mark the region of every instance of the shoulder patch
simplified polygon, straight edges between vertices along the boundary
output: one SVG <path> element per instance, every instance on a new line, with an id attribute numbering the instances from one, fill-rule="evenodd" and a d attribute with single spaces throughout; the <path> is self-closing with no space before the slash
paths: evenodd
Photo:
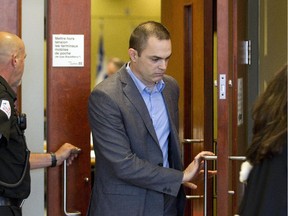
<path id="1" fill-rule="evenodd" d="M 1 101 L 0 102 L 1 102 L 0 106 L 0 110 L 1 110 L 7 115 L 8 119 L 10 119 L 11 113 L 11 109 L 10 104 L 8 100 L 3 100 Z"/>

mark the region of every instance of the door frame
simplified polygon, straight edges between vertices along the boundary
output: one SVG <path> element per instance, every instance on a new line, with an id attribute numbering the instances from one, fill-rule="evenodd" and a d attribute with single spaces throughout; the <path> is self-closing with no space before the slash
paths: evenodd
<path id="1" fill-rule="evenodd" d="M 242 157 L 245 153 L 247 146 L 247 127 L 248 123 L 247 106 L 247 100 L 248 94 L 247 89 L 247 78 L 248 64 L 243 61 L 245 51 L 244 46 L 244 41 L 248 41 L 248 33 L 247 35 L 248 25 L 247 17 L 248 9 L 248 0 L 217 0 L 217 36 L 218 46 L 217 50 L 218 92 L 217 106 L 218 110 L 217 142 L 218 140 L 217 159 L 217 214 L 224 216 L 233 215 L 237 213 L 243 188 L 239 181 L 239 174 Z"/>

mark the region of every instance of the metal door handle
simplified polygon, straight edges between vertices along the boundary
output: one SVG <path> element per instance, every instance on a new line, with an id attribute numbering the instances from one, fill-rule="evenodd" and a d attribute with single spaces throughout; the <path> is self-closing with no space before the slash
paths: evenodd
<path id="1" fill-rule="evenodd" d="M 246 157 L 244 156 L 229 156 L 230 161 L 231 160 L 244 161 L 246 160 Z"/>
<path id="2" fill-rule="evenodd" d="M 202 195 L 186 195 L 186 199 L 201 199 L 205 196 Z"/>
<path id="3" fill-rule="evenodd" d="M 217 156 L 206 156 L 202 157 L 204 158 L 204 216 L 207 216 L 207 197 L 208 189 L 207 191 L 208 174 L 208 167 L 207 162 L 209 161 L 213 161 L 217 160 Z M 229 156 L 229 159 L 232 160 L 242 161 L 246 160 L 246 157 L 244 156 Z M 228 191 L 228 194 L 233 195 L 234 195 L 235 192 L 233 191 Z"/>
<path id="4" fill-rule="evenodd" d="M 186 144 L 201 143 L 205 142 L 204 141 L 204 139 L 183 139 L 183 142 L 181 143 Z"/>
<path id="5" fill-rule="evenodd" d="M 66 200 L 67 196 L 67 163 L 65 159 L 64 161 L 64 165 L 63 163 L 64 169 L 63 167 L 64 173 L 64 179 L 63 177 L 64 181 L 63 183 L 64 187 L 64 203 L 63 201 L 64 206 L 63 207 L 65 216 L 80 216 L 81 214 L 82 213 L 78 211 L 74 212 L 67 212 L 67 198 Z"/>

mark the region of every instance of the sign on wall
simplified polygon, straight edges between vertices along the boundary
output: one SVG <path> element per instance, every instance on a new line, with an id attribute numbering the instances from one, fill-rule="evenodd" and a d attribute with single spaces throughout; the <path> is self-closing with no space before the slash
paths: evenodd
<path id="1" fill-rule="evenodd" d="M 84 35 L 60 34 L 53 34 L 52 37 L 52 66 L 55 67 L 84 67 Z"/>

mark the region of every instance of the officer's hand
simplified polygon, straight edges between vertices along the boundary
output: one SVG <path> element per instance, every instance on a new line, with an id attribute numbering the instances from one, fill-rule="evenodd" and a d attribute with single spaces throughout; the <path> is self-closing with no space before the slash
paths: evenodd
<path id="1" fill-rule="evenodd" d="M 61 165 L 65 159 L 66 161 L 67 159 L 67 164 L 68 166 L 71 165 L 73 160 L 78 157 L 78 155 L 81 151 L 81 149 L 69 143 L 64 143 L 55 153 L 57 161 L 57 165 Z"/>

